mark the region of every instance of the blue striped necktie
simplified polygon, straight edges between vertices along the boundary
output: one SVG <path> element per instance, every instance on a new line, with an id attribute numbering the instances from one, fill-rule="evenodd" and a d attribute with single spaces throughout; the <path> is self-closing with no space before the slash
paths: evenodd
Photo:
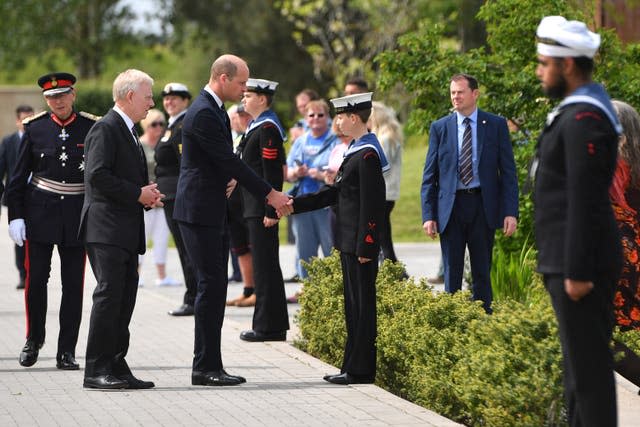
<path id="1" fill-rule="evenodd" d="M 465 127 L 463 137 L 462 145 L 459 158 L 459 174 L 461 182 L 466 186 L 471 182 L 473 178 L 472 157 L 472 133 L 470 123 L 471 120 L 466 116 L 463 121 Z"/>

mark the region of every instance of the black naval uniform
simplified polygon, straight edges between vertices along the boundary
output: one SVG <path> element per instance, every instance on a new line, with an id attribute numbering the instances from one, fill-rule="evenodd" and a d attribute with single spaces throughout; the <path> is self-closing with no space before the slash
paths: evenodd
<path id="1" fill-rule="evenodd" d="M 183 304 L 194 307 L 197 288 L 194 268 L 189 259 L 181 233 L 177 223 L 173 218 L 173 213 L 179 173 L 182 145 L 182 129 L 185 110 L 169 127 L 164 136 L 158 143 L 155 149 L 155 160 L 156 164 L 155 173 L 159 191 L 166 196 L 163 199 L 166 220 L 175 242 L 182 268 L 186 287 Z"/>
<path id="2" fill-rule="evenodd" d="M 336 176 L 335 185 L 325 186 L 315 193 L 294 198 L 294 214 L 317 209 L 336 204 L 336 240 L 334 244 L 340 253 L 343 276 L 347 337 L 341 373 L 348 373 L 361 382 L 371 382 L 375 379 L 376 363 L 376 294 L 375 283 L 378 270 L 377 258 L 380 249 L 378 225 L 382 222 L 385 204 L 385 185 L 380 160 L 376 151 L 371 148 L 365 148 L 346 156 Z M 371 262 L 359 263 L 358 257 L 369 258 Z"/>
<path id="3" fill-rule="evenodd" d="M 266 204 L 266 200 L 258 198 L 244 188 L 242 189 L 244 214 L 249 232 L 249 239 L 251 246 L 256 299 L 252 327 L 254 331 L 262 333 L 274 333 L 283 332 L 289 329 L 289 325 L 285 289 L 279 261 L 279 249 L 278 226 L 264 227 L 263 217 L 278 218 L 274 208 Z M 243 139 L 241 156 L 244 162 L 259 176 L 263 178 L 277 191 L 281 191 L 283 183 L 283 166 L 285 162 L 283 139 L 278 128 L 272 122 L 266 121 L 249 131 Z"/>
<path id="4" fill-rule="evenodd" d="M 47 306 L 47 291 L 53 246 L 57 245 L 61 263 L 62 298 L 59 311 L 60 331 L 58 339 L 58 357 L 67 352 L 74 355 L 81 318 L 85 263 L 85 250 L 82 242 L 78 240 L 77 235 L 84 195 L 84 139 L 98 117 L 82 112 L 75 112 L 64 122 L 50 112 L 44 112 L 25 121 L 25 130 L 15 170 L 7 191 L 7 202 L 9 210 L 9 221 L 20 218 L 25 219 L 26 233 L 26 248 L 25 263 L 27 274 L 25 290 L 27 325 L 26 331 L 27 341 L 34 341 L 39 347 L 45 342 L 45 325 Z"/>
<path id="5" fill-rule="evenodd" d="M 618 135 L 604 113 L 598 108 L 588 103 L 576 103 L 563 107 L 541 134 L 538 145 L 538 161 L 535 186 L 535 225 L 538 254 L 538 271 L 544 275 L 545 286 L 550 294 L 558 322 L 563 351 L 565 397 L 569 413 L 569 420 L 578 425 L 615 425 L 616 404 L 612 354 L 609 348 L 613 323 L 613 295 L 622 264 L 621 244 L 608 193 L 616 165 Z M 565 278 L 594 282 L 593 290 L 577 302 L 570 299 L 563 288 Z"/>

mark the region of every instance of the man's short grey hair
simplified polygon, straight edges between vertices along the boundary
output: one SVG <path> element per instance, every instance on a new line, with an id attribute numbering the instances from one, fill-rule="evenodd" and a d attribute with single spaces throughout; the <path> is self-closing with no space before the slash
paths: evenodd
<path id="1" fill-rule="evenodd" d="M 128 69 L 117 76 L 113 84 L 113 98 L 114 102 L 124 99 L 129 91 L 135 92 L 143 84 L 148 84 L 152 86 L 154 82 L 152 78 L 145 72 L 135 69 Z"/>

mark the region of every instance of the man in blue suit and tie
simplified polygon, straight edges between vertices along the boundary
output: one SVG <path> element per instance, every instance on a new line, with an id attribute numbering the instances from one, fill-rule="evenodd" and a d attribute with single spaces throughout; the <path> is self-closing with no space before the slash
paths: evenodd
<path id="1" fill-rule="evenodd" d="M 503 117 L 482 111 L 477 108 L 479 93 L 478 81 L 468 74 L 456 74 L 450 80 L 450 96 L 455 112 L 432 123 L 429 135 L 429 146 L 424 169 L 421 193 L 423 228 L 426 234 L 434 239 L 439 232 L 444 266 L 445 290 L 450 293 L 460 290 L 463 274 L 465 247 L 469 249 L 472 274 L 472 290 L 474 300 L 481 300 L 486 311 L 491 312 L 492 293 L 490 275 L 493 243 L 496 229 L 502 227 L 505 235 L 510 236 L 516 231 L 518 211 L 518 188 L 515 164 L 506 121 Z"/>

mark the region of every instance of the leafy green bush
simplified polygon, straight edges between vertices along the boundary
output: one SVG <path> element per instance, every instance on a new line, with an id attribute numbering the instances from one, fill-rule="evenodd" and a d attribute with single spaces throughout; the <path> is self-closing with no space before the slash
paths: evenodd
<path id="1" fill-rule="evenodd" d="M 562 422 L 558 415 L 562 397 L 560 362 L 561 356 L 553 310 L 539 285 L 531 294 L 537 297 L 525 304 L 506 298 L 494 304 L 494 315 L 486 316 L 480 302 L 472 302 L 467 291 L 454 294 L 436 293 L 423 281 L 401 280 L 403 266 L 386 261 L 381 267 L 377 283 L 378 335 L 377 341 L 378 357 L 377 384 L 392 392 L 457 421 L 473 425 L 511 426 L 557 424 Z M 336 366 L 341 365 L 345 335 L 342 290 L 342 278 L 338 254 L 334 252 L 330 257 L 314 260 L 308 267 L 309 277 L 305 284 L 305 291 L 300 299 L 301 309 L 296 318 L 302 337 L 296 344 L 305 351 Z"/>
<path id="2" fill-rule="evenodd" d="M 640 355 L 640 330 L 633 330 L 622 332 L 617 328 L 614 331 L 614 338 L 624 344 L 637 354 Z"/>
<path id="3" fill-rule="evenodd" d="M 100 116 L 104 116 L 113 105 L 113 96 L 110 88 L 94 86 L 80 86 L 77 91 L 76 108 L 79 110 L 88 112 Z"/>
<path id="4" fill-rule="evenodd" d="M 518 252 L 507 252 L 505 248 L 498 246 L 494 246 L 491 270 L 491 277 L 493 296 L 494 300 L 498 300 L 511 299 L 525 304 L 531 301 L 538 302 L 540 295 L 544 295 L 541 278 L 535 271 L 536 263 L 536 252 L 534 247 L 527 238 Z"/>

